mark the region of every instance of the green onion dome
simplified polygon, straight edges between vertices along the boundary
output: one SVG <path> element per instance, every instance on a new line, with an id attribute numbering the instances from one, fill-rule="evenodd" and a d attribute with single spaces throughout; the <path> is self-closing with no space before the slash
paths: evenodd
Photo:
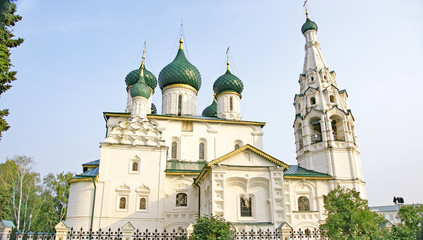
<path id="1" fill-rule="evenodd" d="M 229 68 L 225 74 L 221 76 L 214 82 L 213 89 L 215 94 L 217 95 L 223 92 L 231 91 L 236 92 L 240 94 L 243 90 L 244 86 L 241 80 L 230 72 Z"/>
<path id="2" fill-rule="evenodd" d="M 309 30 L 313 30 L 317 31 L 318 29 L 318 27 L 316 23 L 312 21 L 307 17 L 306 21 L 302 26 L 301 30 L 303 34 L 307 31 Z"/>
<path id="3" fill-rule="evenodd" d="M 196 67 L 189 62 L 185 56 L 183 49 L 182 50 L 181 46 L 174 60 L 169 64 L 162 69 L 159 75 L 159 87 L 163 90 L 167 86 L 174 84 L 185 84 L 189 85 L 193 87 L 198 91 L 201 86 L 201 77 L 200 73 Z"/>
<path id="4" fill-rule="evenodd" d="M 154 90 L 157 85 L 157 80 L 155 76 L 149 71 L 144 68 L 143 73 L 145 82 L 150 88 Z M 138 82 L 138 81 L 140 77 L 140 69 L 138 69 L 131 71 L 125 78 L 125 82 L 127 86 L 129 86 L 133 85 Z"/>
<path id="5" fill-rule="evenodd" d="M 157 109 L 155 105 L 153 104 L 155 103 L 152 103 L 151 108 L 151 114 L 157 114 Z"/>
<path id="6" fill-rule="evenodd" d="M 217 104 L 216 100 L 213 100 L 213 103 L 209 106 L 204 109 L 202 113 L 202 116 L 209 117 L 217 117 Z"/>
<path id="7" fill-rule="evenodd" d="M 145 83 L 144 76 L 141 76 L 138 82 L 136 83 L 131 87 L 130 92 L 131 97 L 141 96 L 147 99 L 150 97 L 151 93 L 151 91 L 148 85 Z"/>

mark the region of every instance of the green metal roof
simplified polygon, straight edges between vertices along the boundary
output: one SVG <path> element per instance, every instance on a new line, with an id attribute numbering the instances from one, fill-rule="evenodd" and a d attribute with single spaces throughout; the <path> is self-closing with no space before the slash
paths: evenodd
<path id="1" fill-rule="evenodd" d="M 151 114 L 157 114 L 157 109 L 154 103 L 152 103 L 151 108 Z"/>
<path id="2" fill-rule="evenodd" d="M 216 100 L 213 100 L 213 103 L 209 106 L 204 109 L 202 113 L 202 116 L 207 117 L 217 117 L 217 104 Z"/>
<path id="3" fill-rule="evenodd" d="M 70 179 L 80 179 L 89 178 L 93 178 L 97 177 L 99 169 L 99 167 L 95 167 L 97 168 L 92 169 L 81 174 L 77 175 Z"/>
<path id="4" fill-rule="evenodd" d="M 226 91 L 232 91 L 236 92 L 240 94 L 243 90 L 244 86 L 241 80 L 230 72 L 228 68 L 225 74 L 221 76 L 215 81 L 213 85 L 213 89 L 216 95 Z"/>
<path id="5" fill-rule="evenodd" d="M 82 166 L 94 166 L 92 165 L 97 166 L 99 166 L 100 160 L 99 159 L 97 160 L 92 161 L 82 164 Z"/>
<path id="6" fill-rule="evenodd" d="M 136 69 L 132 71 L 125 77 L 125 82 L 127 86 L 133 85 L 137 83 L 140 77 L 140 69 Z M 145 83 L 154 90 L 157 85 L 157 80 L 156 78 L 151 72 L 144 68 L 143 72 Z"/>
<path id="7" fill-rule="evenodd" d="M 166 164 L 166 172 L 179 172 L 196 173 L 200 173 L 204 166 L 207 162 L 205 161 L 192 162 L 175 160 L 168 160 Z"/>
<path id="8" fill-rule="evenodd" d="M 201 77 L 200 73 L 196 67 L 189 62 L 185 56 L 183 49 L 179 49 L 179 50 L 174 60 L 162 69 L 159 75 L 159 87 L 163 90 L 167 86 L 174 84 L 187 84 L 193 87 L 198 91 L 200 89 L 202 81 L 201 82 Z"/>
<path id="9" fill-rule="evenodd" d="M 307 31 L 310 30 L 316 30 L 317 32 L 318 28 L 318 27 L 316 23 L 312 21 L 307 17 L 306 21 L 302 26 L 301 30 L 303 34 Z"/>
<path id="10" fill-rule="evenodd" d="M 314 171 L 310 170 L 308 170 L 297 165 L 290 165 L 290 168 L 284 172 L 284 176 L 288 176 L 307 177 L 320 177 L 331 178 L 332 176 L 327 174 Z"/>

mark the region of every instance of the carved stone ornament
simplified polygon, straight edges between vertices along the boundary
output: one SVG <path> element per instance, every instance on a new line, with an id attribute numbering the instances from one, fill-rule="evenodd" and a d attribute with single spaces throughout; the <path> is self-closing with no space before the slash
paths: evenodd
<path id="1" fill-rule="evenodd" d="M 119 122 L 117 125 L 112 128 L 108 137 L 106 137 L 105 142 L 113 144 L 128 144 L 132 145 L 153 146 L 164 146 L 164 141 L 161 140 L 162 136 L 155 124 L 151 123 L 147 118 L 134 117 L 132 118 L 128 118 L 127 120 Z"/>
<path id="2" fill-rule="evenodd" d="M 121 185 L 116 188 L 117 193 L 118 192 L 130 192 L 130 187 L 124 184 Z"/>
<path id="3" fill-rule="evenodd" d="M 150 188 L 146 186 L 144 184 L 140 186 L 135 190 L 137 193 L 149 194 L 151 192 Z"/>

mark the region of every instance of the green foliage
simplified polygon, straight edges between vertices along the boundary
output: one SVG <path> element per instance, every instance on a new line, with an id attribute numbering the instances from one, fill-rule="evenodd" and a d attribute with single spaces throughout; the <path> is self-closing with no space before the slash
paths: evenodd
<path id="1" fill-rule="evenodd" d="M 358 239 L 362 240 L 369 239 L 386 239 L 388 231 L 379 227 L 384 221 L 383 217 L 379 216 L 377 213 L 370 211 L 367 204 L 367 200 L 362 199 L 359 192 L 339 186 L 337 188 L 328 193 L 328 195 L 324 196 L 324 206 L 328 216 L 325 224 L 320 225 L 320 228 L 322 235 L 330 239 L 349 239 L 353 240 Z"/>
<path id="2" fill-rule="evenodd" d="M 402 206 L 400 209 L 398 214 L 401 219 L 401 223 L 397 225 L 392 227 L 391 235 L 391 239 L 410 240 L 423 239 L 423 204 L 416 204 L 414 205 Z"/>
<path id="3" fill-rule="evenodd" d="M 67 205 L 68 201 L 69 193 L 69 186 L 67 183 L 68 180 L 74 176 L 74 174 L 69 172 L 68 173 L 60 172 L 62 173 L 54 174 L 50 173 L 45 177 L 43 179 L 43 189 L 41 195 L 43 202 L 40 213 L 40 217 L 34 223 L 34 229 L 38 231 L 50 232 L 54 232 L 54 226 L 58 223 L 66 218 Z"/>
<path id="4" fill-rule="evenodd" d="M 199 218 L 194 226 L 194 231 L 189 240 L 230 240 L 235 239 L 234 231 L 232 226 L 230 222 L 228 222 L 224 219 L 218 216 L 210 216 L 206 216 Z"/>
<path id="5" fill-rule="evenodd" d="M 10 194 L 1 187 L 0 188 L 0 220 L 3 219 L 10 219 L 11 210 L 10 208 L 9 199 L 11 198 Z"/>
<path id="6" fill-rule="evenodd" d="M 65 218 L 69 193 L 69 187 L 66 181 L 75 175 L 72 173 L 49 174 L 41 181 L 38 173 L 32 170 L 33 163 L 33 159 L 25 156 L 17 156 L 8 160 L 4 163 L 0 164 L 0 213 L 1 219 L 13 220 L 19 230 L 28 231 L 43 231 L 52 232 L 55 225 Z"/>
<path id="7" fill-rule="evenodd" d="M 16 9 L 16 5 L 8 1 L 1 0 L 0 5 L 0 71 L 0 95 L 11 87 L 10 83 L 16 79 L 16 71 L 11 71 L 12 64 L 10 58 L 10 49 L 19 46 L 24 40 L 21 38 L 14 39 L 13 27 L 17 21 L 21 20 L 21 16 L 15 15 Z M 4 117 L 8 115 L 9 113 L 8 109 L 0 110 L 0 140 L 3 132 L 8 130 L 10 126 L 8 124 L 5 120 Z"/>

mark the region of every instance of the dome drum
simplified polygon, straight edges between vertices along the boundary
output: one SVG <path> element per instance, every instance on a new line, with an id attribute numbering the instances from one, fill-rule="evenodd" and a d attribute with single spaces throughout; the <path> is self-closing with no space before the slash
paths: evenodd
<path id="1" fill-rule="evenodd" d="M 186 84 L 182 84 L 178 83 L 176 84 L 172 84 L 167 86 L 162 89 L 162 91 L 163 93 L 168 90 L 174 88 L 181 88 L 190 90 L 194 92 L 196 96 L 197 94 L 198 96 L 198 92 L 197 89 L 196 89 L 190 85 Z"/>

